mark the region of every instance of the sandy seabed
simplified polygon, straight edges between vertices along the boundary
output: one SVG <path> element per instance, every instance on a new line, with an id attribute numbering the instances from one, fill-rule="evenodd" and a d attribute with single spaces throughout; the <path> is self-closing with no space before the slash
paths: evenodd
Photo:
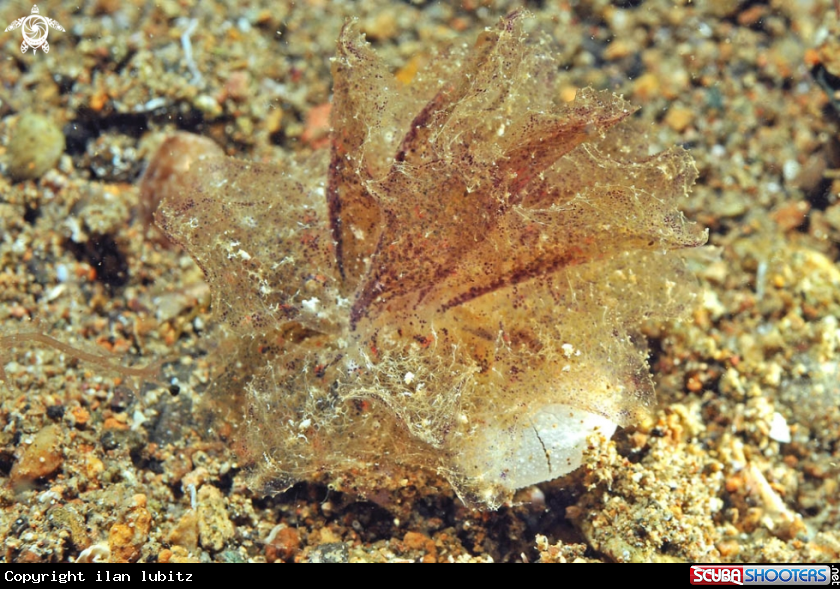
<path id="1" fill-rule="evenodd" d="M 248 486 L 248 461 L 234 420 L 209 419 L 202 397 L 212 374 L 210 293 L 192 259 L 147 230 L 147 209 L 138 185 L 145 164 L 166 135 L 179 130 L 210 137 L 230 156 L 269 163 L 327 148 L 331 61 L 340 27 L 351 16 L 398 78 L 408 77 L 433 47 L 477 34 L 520 5 L 505 1 L 419 2 L 120 2 L 102 0 L 77 3 L 43 2 L 39 10 L 66 30 L 49 30 L 50 52 L 20 52 L 20 29 L 0 34 L 0 353 L 8 382 L 0 384 L 0 526 L 5 562 L 128 561 L 589 561 L 820 562 L 837 561 L 840 412 L 840 267 L 840 147 L 838 139 L 840 56 L 838 16 L 831 1 L 549 1 L 524 4 L 533 16 L 524 27 L 545 32 L 556 41 L 564 96 L 586 86 L 614 91 L 641 108 L 638 117 L 658 150 L 682 144 L 696 160 L 700 178 L 683 207 L 687 217 L 710 229 L 710 254 L 692 261 L 703 297 L 688 321 L 646 328 L 658 401 L 646 420 L 592 446 L 581 469 L 556 481 L 521 490 L 510 505 L 491 513 L 464 508 L 446 481 L 429 472 L 383 472 L 381 489 L 360 491 L 328 479 L 305 481 L 270 497 Z M 110 352 L 130 366 L 167 359 L 165 383 L 141 383 L 19 335 L 35 330 L 91 353 Z M 9 1 L 0 8 L 0 24 L 29 14 L 30 4 Z"/>

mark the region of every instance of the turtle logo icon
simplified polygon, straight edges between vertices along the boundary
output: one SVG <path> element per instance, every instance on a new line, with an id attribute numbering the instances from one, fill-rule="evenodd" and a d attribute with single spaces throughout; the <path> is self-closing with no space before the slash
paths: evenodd
<path id="1" fill-rule="evenodd" d="M 29 48 L 33 48 L 33 53 L 37 53 L 37 48 L 42 48 L 44 53 L 48 53 L 50 48 L 47 39 L 49 27 L 61 31 L 65 30 L 57 21 L 40 15 L 37 5 L 33 5 L 31 12 L 29 16 L 19 18 L 10 24 L 5 30 L 10 31 L 22 26 L 23 41 L 21 47 L 21 52 L 26 53 Z"/>

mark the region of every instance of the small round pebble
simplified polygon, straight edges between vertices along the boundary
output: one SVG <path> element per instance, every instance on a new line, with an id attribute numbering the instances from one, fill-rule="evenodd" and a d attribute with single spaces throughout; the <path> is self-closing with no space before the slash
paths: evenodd
<path id="1" fill-rule="evenodd" d="M 65 138 L 60 128 L 50 119 L 44 116 L 32 113 L 28 113 L 21 116 L 13 132 L 8 148 L 8 168 L 9 174 L 13 180 L 18 181 L 38 178 L 56 165 L 65 148 Z"/>

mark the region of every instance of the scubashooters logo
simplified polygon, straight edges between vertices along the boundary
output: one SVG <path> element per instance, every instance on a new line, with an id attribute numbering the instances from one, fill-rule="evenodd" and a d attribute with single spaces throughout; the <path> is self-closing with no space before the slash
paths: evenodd
<path id="1" fill-rule="evenodd" d="M 837 565 L 795 565 L 773 566 L 749 565 L 692 565 L 690 572 L 690 581 L 692 585 L 820 585 L 839 584 L 834 582 L 837 578 Z"/>
<path id="2" fill-rule="evenodd" d="M 33 5 L 29 16 L 19 18 L 11 23 L 5 30 L 6 32 L 14 30 L 18 28 L 22 28 L 23 41 L 21 45 L 21 49 L 22 53 L 26 53 L 30 47 L 35 54 L 40 47 L 46 54 L 51 49 L 47 41 L 49 27 L 62 32 L 66 30 L 56 21 L 39 14 L 39 10 L 37 5 Z"/>
<path id="3" fill-rule="evenodd" d="M 718 585 L 743 585 L 743 567 L 737 566 L 691 566 L 691 585 L 707 585 L 711 584 Z"/>

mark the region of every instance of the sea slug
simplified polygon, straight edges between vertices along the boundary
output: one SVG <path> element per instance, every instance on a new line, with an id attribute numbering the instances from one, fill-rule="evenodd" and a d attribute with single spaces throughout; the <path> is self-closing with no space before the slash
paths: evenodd
<path id="1" fill-rule="evenodd" d="M 156 222 L 171 240 L 182 245 L 202 268 L 214 294 L 216 391 L 240 404 L 247 447 L 258 480 L 283 485 L 314 475 L 363 481 L 398 468 L 428 468 L 444 475 L 466 503 L 497 507 L 521 487 L 563 475 L 578 466 L 589 433 L 611 435 L 616 426 L 629 424 L 652 403 L 653 390 L 641 326 L 645 321 L 677 318 L 690 306 L 695 286 L 679 251 L 704 244 L 707 232 L 686 221 L 677 206 L 697 178 L 692 156 L 678 147 L 651 156 L 646 136 L 632 120 L 634 108 L 611 92 L 581 89 L 572 103 L 563 102 L 555 80 L 558 69 L 547 38 L 521 32 L 521 14 L 511 14 L 471 44 L 443 48 L 406 85 L 383 65 L 351 22 L 342 30 L 334 60 L 331 149 L 302 162 L 290 160 L 279 166 L 216 157 L 197 162 L 186 173 L 189 190 L 170 192 L 156 213 Z"/>

